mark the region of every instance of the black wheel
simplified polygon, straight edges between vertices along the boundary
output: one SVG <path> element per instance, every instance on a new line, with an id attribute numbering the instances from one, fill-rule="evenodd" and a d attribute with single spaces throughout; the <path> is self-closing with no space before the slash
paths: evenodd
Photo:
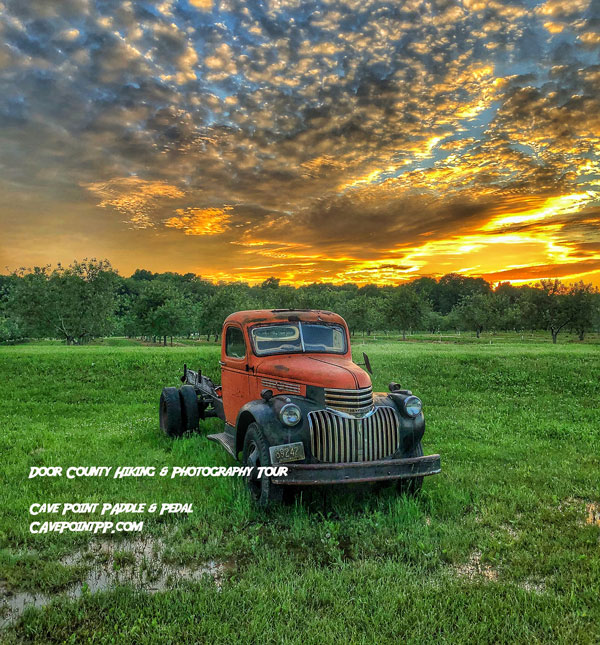
<path id="1" fill-rule="evenodd" d="M 199 413 L 198 398 L 193 386 L 189 385 L 183 385 L 179 390 L 179 395 L 181 399 L 182 421 L 184 427 L 188 430 L 197 430 L 199 426 Z"/>
<path id="2" fill-rule="evenodd" d="M 423 475 L 408 479 L 401 479 L 396 482 L 397 490 L 400 494 L 404 494 L 408 496 L 416 496 L 421 490 L 424 478 Z M 421 442 L 419 442 L 413 449 L 408 456 L 411 457 L 418 457 L 423 456 L 423 451 Z"/>
<path id="3" fill-rule="evenodd" d="M 160 427 L 167 435 L 172 437 L 181 436 L 185 431 L 185 427 L 183 424 L 183 419 L 181 405 L 181 401 L 178 389 L 174 387 L 165 387 L 161 393 L 159 409 Z"/>
<path id="4" fill-rule="evenodd" d="M 254 468 L 271 466 L 268 445 L 259 427 L 256 423 L 252 423 L 248 427 L 244 442 L 243 453 L 243 462 L 244 466 L 250 466 Z M 283 499 L 283 487 L 272 483 L 271 478 L 263 476 L 259 478 L 256 469 L 251 476 L 246 479 L 249 490 L 253 499 L 261 506 L 266 508 L 272 505 L 281 503 Z"/>

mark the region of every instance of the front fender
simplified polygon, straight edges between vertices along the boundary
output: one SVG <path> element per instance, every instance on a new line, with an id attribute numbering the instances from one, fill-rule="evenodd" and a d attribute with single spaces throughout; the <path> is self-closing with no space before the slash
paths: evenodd
<path id="1" fill-rule="evenodd" d="M 412 456 L 414 450 L 423 437 L 425 430 L 425 420 L 422 412 L 416 417 L 412 418 L 407 416 L 404 411 L 403 400 L 410 395 L 395 393 L 375 393 L 374 397 L 376 405 L 385 405 L 393 407 L 397 410 L 400 422 L 400 449 L 394 454 L 395 458 L 406 457 Z"/>
<path id="2" fill-rule="evenodd" d="M 310 433 L 308 423 L 308 412 L 319 407 L 302 397 L 290 396 L 275 396 L 268 403 L 261 399 L 250 401 L 241 408 L 236 423 L 236 454 L 242 451 L 246 432 L 250 423 L 257 422 L 269 446 L 302 441 L 306 446 L 310 439 Z M 302 412 L 302 421 L 296 426 L 290 428 L 281 422 L 278 415 L 279 409 L 286 403 L 291 401 L 299 406 Z"/>

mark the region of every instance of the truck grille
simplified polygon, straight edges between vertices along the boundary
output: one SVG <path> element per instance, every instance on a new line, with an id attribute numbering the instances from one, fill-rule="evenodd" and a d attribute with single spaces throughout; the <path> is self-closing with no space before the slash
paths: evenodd
<path id="1" fill-rule="evenodd" d="M 311 449 L 313 457 L 320 461 L 330 463 L 340 463 L 381 460 L 391 456 L 399 448 L 399 421 L 396 411 L 390 407 L 382 406 L 375 409 L 374 413 L 364 418 L 347 418 L 328 410 L 311 411 L 308 416 L 311 438 Z"/>
<path id="2" fill-rule="evenodd" d="M 370 387 L 354 390 L 325 388 L 325 401 L 326 407 L 336 409 L 351 414 L 358 414 L 370 411 L 373 405 L 373 396 L 372 387 Z"/>

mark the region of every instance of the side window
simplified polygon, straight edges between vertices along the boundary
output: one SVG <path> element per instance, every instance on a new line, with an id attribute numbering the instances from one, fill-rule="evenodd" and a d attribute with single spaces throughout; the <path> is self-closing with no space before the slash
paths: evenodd
<path id="1" fill-rule="evenodd" d="M 233 326 L 227 327 L 226 335 L 225 352 L 228 357 L 237 358 L 244 358 L 246 353 L 244 339 L 242 330 Z"/>

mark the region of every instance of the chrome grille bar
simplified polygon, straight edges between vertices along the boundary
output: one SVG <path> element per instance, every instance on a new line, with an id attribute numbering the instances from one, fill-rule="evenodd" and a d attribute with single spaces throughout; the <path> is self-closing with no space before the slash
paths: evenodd
<path id="1" fill-rule="evenodd" d="M 352 413 L 361 413 L 369 411 L 373 406 L 373 396 L 372 387 L 370 387 L 353 390 L 343 389 L 325 388 L 325 401 L 326 407 Z"/>
<path id="2" fill-rule="evenodd" d="M 313 457 L 320 461 L 328 463 L 344 463 L 362 461 L 375 461 L 387 458 L 394 454 L 400 445 L 399 420 L 396 410 L 387 406 L 375 407 L 373 413 L 363 418 L 354 418 L 337 414 L 331 410 L 311 411 L 308 416 L 311 438 L 311 449 Z"/>

